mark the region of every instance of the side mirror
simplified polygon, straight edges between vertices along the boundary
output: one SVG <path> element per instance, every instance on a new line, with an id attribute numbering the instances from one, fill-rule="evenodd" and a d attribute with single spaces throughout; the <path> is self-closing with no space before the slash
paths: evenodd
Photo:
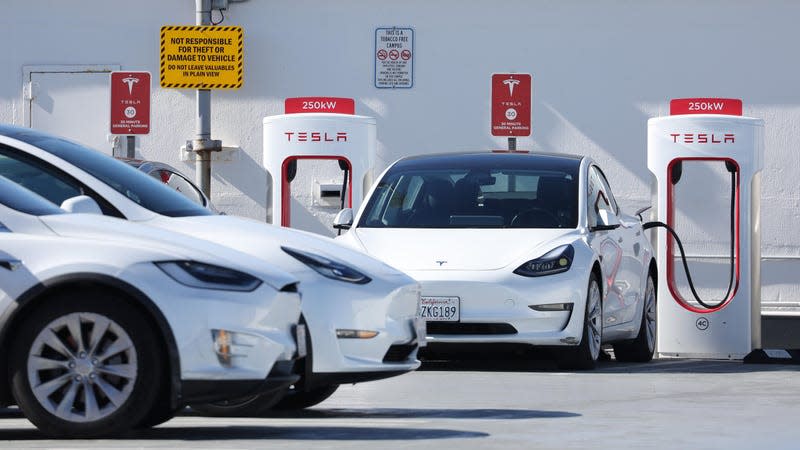
<path id="1" fill-rule="evenodd" d="M 63 201 L 60 208 L 70 213 L 81 213 L 103 215 L 102 211 L 96 201 L 90 197 L 85 195 L 74 196 Z"/>
<path id="2" fill-rule="evenodd" d="M 621 226 L 621 223 L 619 219 L 616 214 L 611 211 L 604 209 L 598 210 L 598 224 L 590 229 L 593 231 L 606 231 L 615 229 Z"/>
<path id="3" fill-rule="evenodd" d="M 353 223 L 353 210 L 350 208 L 346 208 L 339 211 L 339 212 L 334 219 L 333 224 L 333 228 L 339 230 L 346 230 L 350 229 Z"/>

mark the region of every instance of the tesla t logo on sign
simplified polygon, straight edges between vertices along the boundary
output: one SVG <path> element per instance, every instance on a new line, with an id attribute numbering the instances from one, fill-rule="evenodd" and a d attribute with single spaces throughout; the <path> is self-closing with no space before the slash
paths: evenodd
<path id="1" fill-rule="evenodd" d="M 111 104 L 110 111 L 110 134 L 132 135 L 137 134 L 148 134 L 150 125 L 150 100 L 151 76 L 149 72 L 111 72 L 110 81 Z"/>
<path id="2" fill-rule="evenodd" d="M 492 74 L 492 117 L 491 121 L 492 135 L 509 137 L 520 136 L 529 136 L 531 132 L 531 108 L 532 78 L 530 74 Z"/>

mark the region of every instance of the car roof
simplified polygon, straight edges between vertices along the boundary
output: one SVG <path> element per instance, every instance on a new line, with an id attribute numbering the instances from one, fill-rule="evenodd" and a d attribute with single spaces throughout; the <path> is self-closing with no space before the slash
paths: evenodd
<path id="1" fill-rule="evenodd" d="M 0 124 L 0 134 L 7 137 L 30 144 L 35 145 L 33 142 L 43 139 L 58 139 L 68 141 L 67 139 L 31 128 L 8 124 Z"/>
<path id="2" fill-rule="evenodd" d="M 469 152 L 443 153 L 413 156 L 404 158 L 398 161 L 392 166 L 392 170 L 397 169 L 407 170 L 412 169 L 465 168 L 500 167 L 514 169 L 548 169 L 552 170 L 565 169 L 574 169 L 581 164 L 584 157 L 577 155 L 550 153 L 536 153 L 499 151 L 489 152 Z"/>

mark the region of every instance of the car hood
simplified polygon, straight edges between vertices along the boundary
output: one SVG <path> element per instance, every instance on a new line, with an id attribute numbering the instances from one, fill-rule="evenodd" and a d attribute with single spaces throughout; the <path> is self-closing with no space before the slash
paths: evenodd
<path id="1" fill-rule="evenodd" d="M 349 231 L 367 253 L 405 271 L 436 270 L 495 270 L 538 257 L 553 249 L 554 241 L 562 237 L 577 233 L 577 230 L 549 229 L 421 229 L 400 229 L 359 228 Z"/>
<path id="2" fill-rule="evenodd" d="M 227 267 L 248 273 L 258 277 L 275 289 L 279 289 L 299 281 L 295 276 L 279 268 L 274 264 L 269 264 L 230 248 L 210 242 L 203 241 L 186 235 L 115 218 L 90 214 L 75 213 L 43 216 L 39 219 L 56 234 L 60 236 L 113 242 L 141 249 L 151 249 L 161 255 L 168 255 L 172 258 L 198 261 Z"/>
<path id="3" fill-rule="evenodd" d="M 308 268 L 281 250 L 282 246 L 315 253 L 321 256 L 345 263 L 367 274 L 394 276 L 404 274 L 392 267 L 360 251 L 352 249 L 329 238 L 308 232 L 276 226 L 246 218 L 222 215 L 182 217 L 175 218 L 160 216 L 147 222 L 154 226 L 186 234 L 220 244 L 260 258 L 267 261 L 291 261 L 294 266 L 301 265 L 304 271 Z M 289 266 L 280 266 L 292 272 Z"/>

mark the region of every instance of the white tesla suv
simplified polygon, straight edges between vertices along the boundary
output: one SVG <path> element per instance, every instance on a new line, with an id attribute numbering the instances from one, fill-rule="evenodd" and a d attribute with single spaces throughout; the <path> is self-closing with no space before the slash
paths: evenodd
<path id="1" fill-rule="evenodd" d="M 0 176 L 0 349 L 0 405 L 17 404 L 29 419 L 45 433 L 61 437 L 89 437 L 119 433 L 127 428 L 152 426 L 169 419 L 181 405 L 198 401 L 216 401 L 284 389 L 299 378 L 291 373 L 297 350 L 295 331 L 300 314 L 300 299 L 296 277 L 225 248 L 181 235 L 96 215 L 70 214 Z"/>
<path id="2" fill-rule="evenodd" d="M 460 344 L 519 344 L 556 347 L 564 368 L 593 368 L 602 344 L 613 344 L 617 360 L 644 361 L 651 360 L 654 348 L 656 267 L 651 246 L 643 232 L 640 220 L 622 213 L 600 167 L 588 157 L 515 153 L 436 154 L 398 160 L 382 174 L 353 222 L 351 211 L 341 211 L 336 226 L 351 228 L 340 240 L 413 275 L 423 285 L 419 314 L 426 319 L 430 349 L 454 349 Z"/>
<path id="3" fill-rule="evenodd" d="M 302 378 L 277 405 L 273 405 L 276 396 L 248 396 L 235 401 L 208 405 L 195 404 L 196 409 L 220 415 L 258 415 L 270 408 L 303 408 L 319 403 L 331 395 L 339 385 L 390 377 L 416 369 L 419 365 L 417 358 L 418 342 L 424 343 L 424 326 L 415 318 L 420 285 L 408 276 L 373 258 L 324 237 L 236 217 L 218 215 L 194 203 L 168 186 L 124 163 L 76 143 L 34 130 L 4 125 L 0 127 L 0 174 L 57 204 L 80 193 L 94 198 L 105 214 L 189 235 L 227 246 L 269 262 L 291 273 L 301 281 L 303 297 L 302 317 L 308 329 L 309 356 L 297 365 Z"/>

